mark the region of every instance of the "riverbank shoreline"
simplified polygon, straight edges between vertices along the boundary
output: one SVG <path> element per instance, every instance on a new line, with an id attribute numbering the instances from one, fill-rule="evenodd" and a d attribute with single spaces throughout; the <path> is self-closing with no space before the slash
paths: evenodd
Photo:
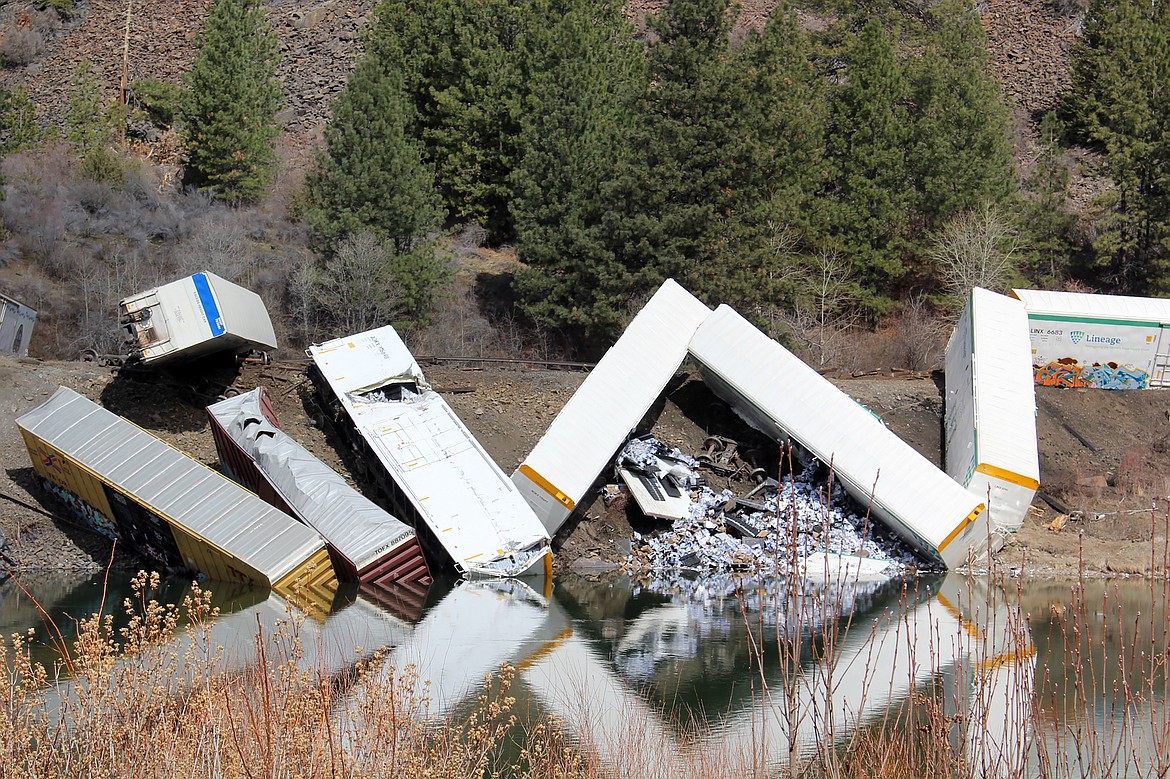
<path id="1" fill-rule="evenodd" d="M 1011 536 L 990 564 L 992 569 L 1029 578 L 1166 576 L 1169 479 L 1166 466 L 1170 444 L 1170 395 L 1155 391 L 1039 390 L 1037 424 L 1043 490 L 1064 512 L 1038 497 L 1021 530 Z M 100 570 L 110 563 L 110 545 L 105 539 L 64 519 L 33 481 L 32 470 L 15 419 L 47 399 L 58 386 L 69 386 L 214 468 L 217 458 L 202 403 L 218 385 L 193 376 L 131 377 L 95 363 L 46 361 L 0 357 L 0 385 L 10 388 L 0 406 L 0 527 L 9 563 L 14 570 Z M 584 378 L 581 372 L 425 365 L 428 378 L 507 474 L 516 468 Z M 883 419 L 887 426 L 934 463 L 941 463 L 943 399 L 936 376 L 900 374 L 833 379 L 842 389 Z M 557 568 L 582 572 L 622 567 L 629 552 L 632 534 L 661 528 L 623 505 L 607 506 L 599 498 L 556 539 Z M 314 454 L 348 478 L 352 478 L 332 441 L 313 423 L 302 362 L 247 365 L 226 380 L 243 391 L 262 384 L 269 388 L 282 427 Z M 695 414 L 697 383 L 681 376 L 653 412 L 655 435 L 685 451 L 700 449 L 709 420 Z M 133 558 L 118 556 L 118 565 L 134 566 Z M 988 572 L 977 564 L 972 573 Z"/>

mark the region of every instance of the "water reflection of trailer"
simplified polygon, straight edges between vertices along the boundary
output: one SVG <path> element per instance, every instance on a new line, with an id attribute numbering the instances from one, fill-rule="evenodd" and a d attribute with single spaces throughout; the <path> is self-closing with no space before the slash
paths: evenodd
<path id="1" fill-rule="evenodd" d="M 666 281 L 655 293 L 566 404 L 512 478 L 551 535 L 557 532 L 659 396 L 686 356 L 688 342 L 700 323 L 710 314 L 710 309 L 671 279 Z"/>
<path id="2" fill-rule="evenodd" d="M 551 548 L 548 533 L 521 495 L 446 402 L 427 384 L 419 366 L 393 328 L 389 326 L 310 347 L 311 371 L 324 418 L 349 445 L 355 470 L 365 469 L 382 505 L 412 523 L 431 553 L 448 557 L 457 573 L 487 576 L 551 575 Z"/>
<path id="3" fill-rule="evenodd" d="M 200 571 L 212 579 L 271 587 L 279 592 L 304 599 L 327 611 L 338 586 L 324 541 L 313 530 L 267 504 L 232 481 L 70 389 L 61 387 L 44 403 L 16 420 L 42 487 L 62 500 L 77 518 L 110 538 L 120 539 L 161 569 Z"/>
<path id="4" fill-rule="evenodd" d="M 12 298 L 0 293 L 0 352 L 20 356 L 27 356 L 28 348 L 36 318 L 37 312 Z"/>
<path id="5" fill-rule="evenodd" d="M 1170 299 L 1013 289 L 1011 294 L 1022 301 L 1027 311 L 1035 384 L 1046 386 L 1115 389 L 1137 389 L 1170 387 Z"/>
<path id="6" fill-rule="evenodd" d="M 992 539 L 993 545 L 1002 543 L 1002 533 L 1018 530 L 1038 489 L 1040 476 L 1037 445 L 1035 396 L 1029 348 L 1027 314 L 1021 301 L 978 288 L 974 289 L 948 343 L 945 358 L 945 463 L 947 474 L 982 500 L 987 501 L 989 521 L 996 532 Z"/>
<path id="7" fill-rule="evenodd" d="M 158 364 L 230 350 L 238 352 L 275 350 L 278 346 L 268 311 L 259 295 L 208 272 L 202 272 L 137 294 L 122 300 L 119 305 L 120 321 L 129 336 L 129 361 L 145 364 Z"/>
<path id="8" fill-rule="evenodd" d="M 881 421 L 725 304 L 699 326 L 690 344 L 690 354 L 699 364 L 705 383 L 752 426 L 776 440 L 793 439 L 825 464 L 831 464 L 836 478 L 857 502 L 923 554 L 952 568 L 964 565 L 971 553 L 986 546 L 988 530 L 984 504 L 884 426 Z"/>
<path id="9" fill-rule="evenodd" d="M 431 576 L 414 530 L 361 495 L 340 476 L 280 429 L 264 387 L 215 403 L 206 408 L 222 466 L 236 479 L 272 505 L 296 517 L 324 537 L 334 555 L 334 564 L 342 578 L 360 581 L 363 585 L 381 587 L 393 585 L 413 587 L 421 592 L 431 583 Z"/>

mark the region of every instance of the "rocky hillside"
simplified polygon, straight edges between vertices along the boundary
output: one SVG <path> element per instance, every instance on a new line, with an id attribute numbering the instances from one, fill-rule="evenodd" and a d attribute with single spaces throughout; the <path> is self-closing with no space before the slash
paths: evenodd
<path id="1" fill-rule="evenodd" d="M 124 0 L 77 0 L 75 17 L 63 22 L 25 2 L 0 3 L 0 48 L 10 65 L 0 71 L 0 87 L 10 89 L 23 83 L 28 88 L 42 117 L 61 117 L 71 76 L 83 59 L 89 60 L 97 77 L 112 97 L 121 85 L 124 63 L 128 83 L 148 76 L 174 82 L 190 65 L 200 25 L 210 6 L 210 0 L 156 0 L 130 4 L 128 56 L 124 57 L 128 3 Z M 360 30 L 374 0 L 271 0 L 268 4 L 282 53 L 279 76 L 286 90 L 286 106 L 280 118 L 294 146 L 310 139 L 328 117 L 329 102 L 343 86 L 351 63 L 360 50 Z M 994 69 L 1024 128 L 1033 114 L 1053 107 L 1057 94 L 1068 82 L 1068 52 L 1078 29 L 1076 18 L 1056 9 L 1052 0 L 981 0 Z M 775 0 L 744 0 L 738 29 L 762 25 Z M 642 30 L 646 15 L 656 13 L 665 0 L 630 0 L 629 15 Z M 823 21 L 811 15 L 806 18 L 811 26 Z"/>

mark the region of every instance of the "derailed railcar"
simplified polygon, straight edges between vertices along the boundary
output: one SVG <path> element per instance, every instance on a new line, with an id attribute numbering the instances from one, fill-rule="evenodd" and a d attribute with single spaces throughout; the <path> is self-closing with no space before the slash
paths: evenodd
<path id="1" fill-rule="evenodd" d="M 529 455 L 511 477 L 551 535 L 559 530 L 656 400 L 687 355 L 687 346 L 698 325 L 711 313 L 709 308 L 670 278 L 655 293 L 566 404 Z"/>
<path id="2" fill-rule="evenodd" d="M 280 429 L 265 390 L 261 388 L 213 404 L 206 409 L 222 466 L 236 479 L 273 505 L 321 533 L 334 555 L 334 564 L 341 577 L 373 587 L 410 586 L 424 594 L 432 579 L 414 530 L 358 493 L 339 475 Z"/>
<path id="3" fill-rule="evenodd" d="M 0 293 L 0 353 L 12 354 L 18 356 L 26 356 L 37 316 L 37 312 L 31 308 L 8 296 Z"/>
<path id="4" fill-rule="evenodd" d="M 257 496 L 145 431 L 66 387 L 60 387 L 46 402 L 17 419 L 38 480 L 46 490 L 61 499 L 73 515 L 102 534 L 126 544 L 162 570 L 199 572 L 214 580 L 269 586 L 279 593 L 328 611 L 338 585 L 325 543 L 315 531 L 260 500 Z"/>
<path id="5" fill-rule="evenodd" d="M 1040 475 L 1036 429 L 1036 407 L 1026 309 L 1021 301 L 975 287 L 948 343 L 945 356 L 945 469 L 949 476 L 988 504 L 989 522 L 995 532 L 991 541 L 998 546 L 1004 533 L 1015 532 L 1021 525 L 1039 486 Z"/>
<path id="6" fill-rule="evenodd" d="M 1012 295 L 1022 301 L 1026 309 L 1031 343 L 1031 360 L 1035 384 L 1045 386 L 1126 390 L 1170 387 L 1170 299 L 1018 289 L 1012 289 Z"/>
<path id="7" fill-rule="evenodd" d="M 551 575 L 551 547 L 549 535 L 526 501 L 445 401 L 427 384 L 419 366 L 392 327 L 388 326 L 310 347 L 310 374 L 316 387 L 323 417 L 351 447 L 351 461 L 376 488 L 381 505 L 413 524 L 434 559 L 440 554 L 458 574 L 495 577 Z"/>
<path id="8" fill-rule="evenodd" d="M 129 362 L 145 365 L 172 363 L 230 350 L 239 353 L 275 350 L 277 342 L 269 314 L 259 295 L 209 272 L 201 272 L 123 299 L 119 304 L 120 321 L 129 337 L 127 358 Z"/>
<path id="9" fill-rule="evenodd" d="M 884 426 L 880 420 L 726 305 L 721 306 L 699 326 L 690 344 L 690 353 L 699 365 L 706 384 L 752 426 L 777 440 L 793 440 L 822 462 L 833 467 L 834 476 L 857 502 L 925 556 L 953 568 L 964 564 L 972 553 L 985 548 L 989 531 L 984 504 Z"/>

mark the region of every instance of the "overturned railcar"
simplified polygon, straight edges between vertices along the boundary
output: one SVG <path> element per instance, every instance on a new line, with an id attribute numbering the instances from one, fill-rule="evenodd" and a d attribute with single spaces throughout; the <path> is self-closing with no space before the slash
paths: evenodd
<path id="1" fill-rule="evenodd" d="M 26 356 L 37 316 L 37 312 L 31 308 L 8 296 L 0 293 L 0 352 L 20 356 Z"/>
<path id="2" fill-rule="evenodd" d="M 948 343 L 945 358 L 945 413 L 944 418 L 945 472 L 988 505 L 989 521 L 994 532 L 990 542 L 1000 547 L 1006 534 L 1016 531 L 1021 525 L 1039 487 L 1040 474 L 1036 427 L 1036 408 L 1026 310 L 1021 301 L 975 287 Z"/>
<path id="3" fill-rule="evenodd" d="M 207 410 L 222 467 L 234 478 L 268 502 L 313 528 L 327 541 L 340 577 L 370 587 L 409 587 L 423 594 L 433 580 L 414 530 L 357 492 L 339 475 L 280 429 L 264 387 L 207 406 Z"/>
<path id="4" fill-rule="evenodd" d="M 875 416 L 729 307 L 722 305 L 698 327 L 689 347 L 707 385 L 752 426 L 777 440 L 794 440 L 823 463 L 831 465 L 836 478 L 855 500 L 922 554 L 951 568 L 963 565 L 971 553 L 985 549 L 989 531 L 984 503 L 958 484 L 882 424 Z"/>
<path id="5" fill-rule="evenodd" d="M 75 517 L 107 537 L 123 542 L 161 570 L 199 572 L 214 580 L 270 587 L 281 594 L 325 612 L 330 608 L 338 585 L 325 542 L 318 533 L 266 503 L 247 490 L 129 422 L 68 388 L 61 387 L 43 404 L 16 419 L 39 481 L 48 492 L 58 497 Z"/>
<path id="6" fill-rule="evenodd" d="M 192 359 L 229 350 L 239 353 L 272 351 L 278 346 L 269 314 L 259 295 L 208 272 L 202 272 L 122 299 L 119 305 L 120 322 L 128 335 L 128 362 L 145 365 L 158 365 Z"/>
<path id="7" fill-rule="evenodd" d="M 460 575 L 503 577 L 552 574 L 550 536 L 525 500 L 442 397 L 427 384 L 419 366 L 392 327 L 388 326 L 310 347 L 310 374 L 315 384 L 323 418 L 348 443 L 353 467 L 375 487 L 379 504 L 413 524 L 431 555 L 432 567 L 438 554 Z"/>
<path id="8" fill-rule="evenodd" d="M 576 508 L 662 392 L 687 355 L 687 346 L 697 327 L 712 311 L 671 278 L 655 293 L 566 404 L 511 478 L 551 534 L 555 534 Z"/>
<path id="9" fill-rule="evenodd" d="M 1019 289 L 1012 289 L 1012 296 L 1022 301 L 1026 309 L 1031 345 L 1031 360 L 1035 384 L 1045 386 L 1126 390 L 1170 387 L 1170 299 Z"/>

